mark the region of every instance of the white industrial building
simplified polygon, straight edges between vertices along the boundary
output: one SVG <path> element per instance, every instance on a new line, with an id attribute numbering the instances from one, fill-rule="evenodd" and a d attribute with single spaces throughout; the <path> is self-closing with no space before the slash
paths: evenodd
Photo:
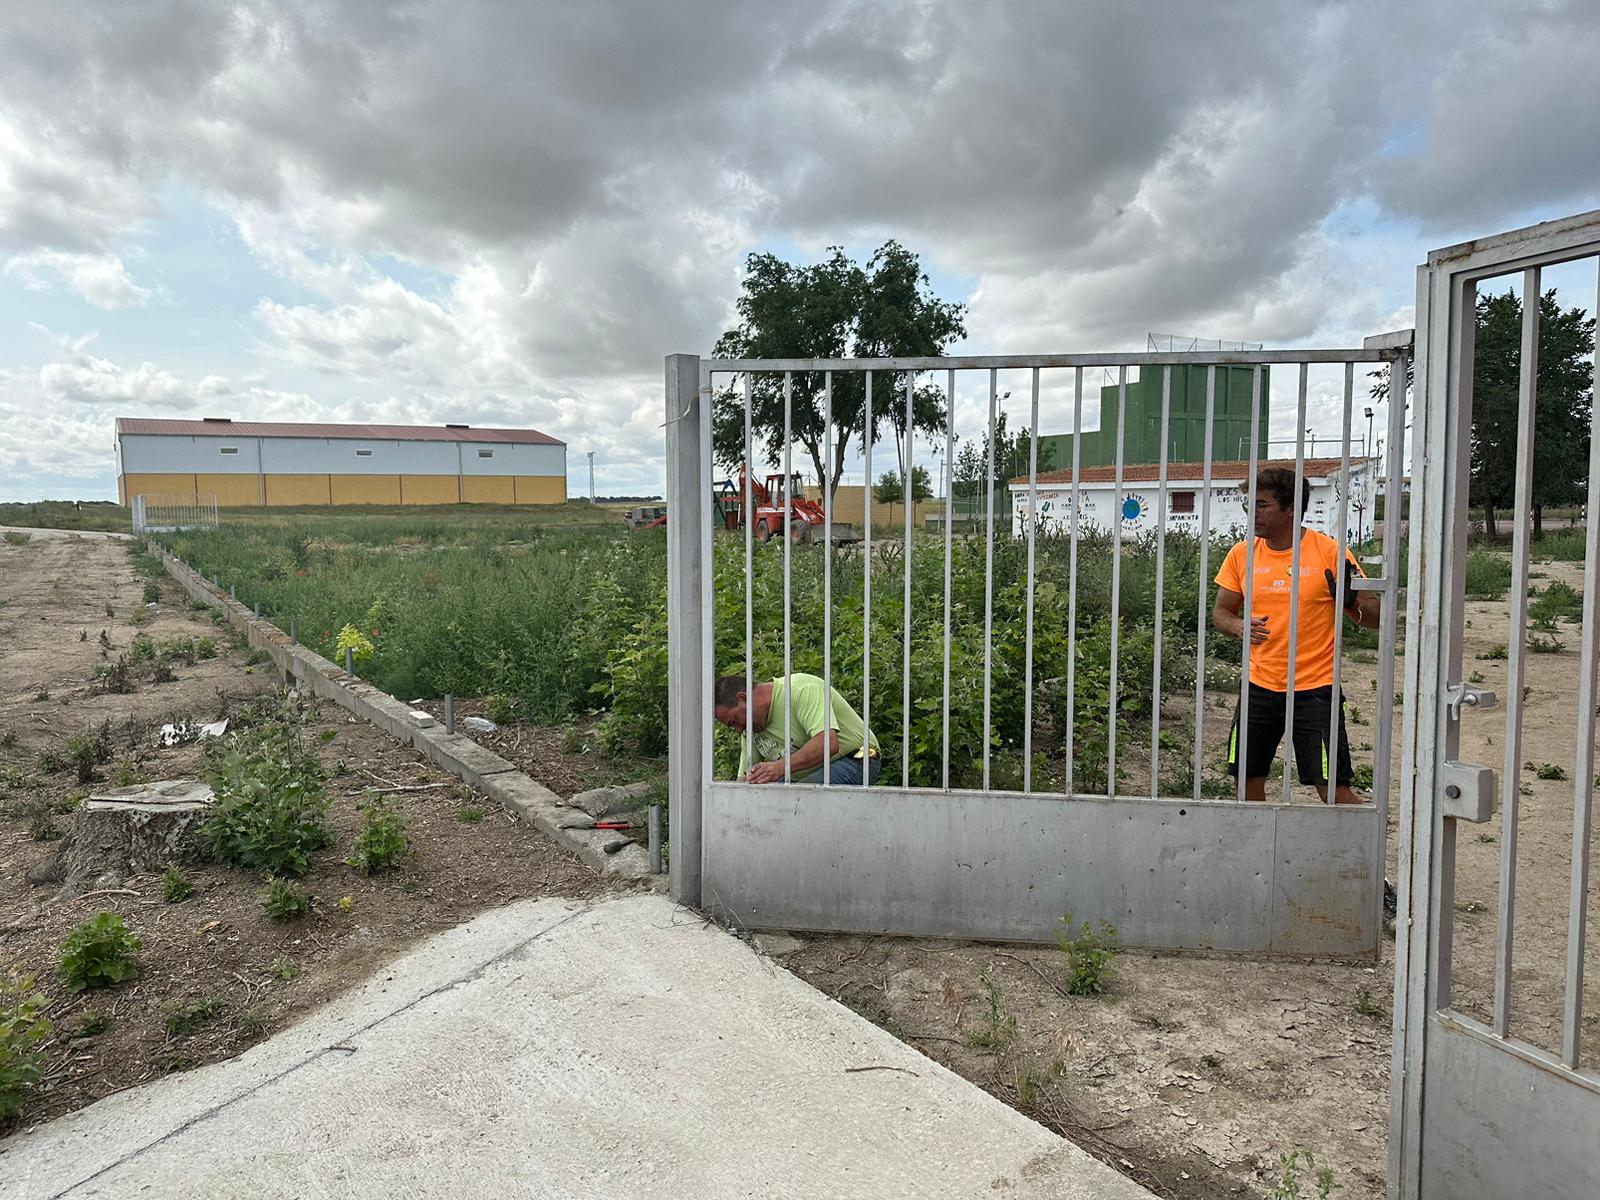
<path id="1" fill-rule="evenodd" d="M 214 497 L 219 506 L 379 504 L 559 504 L 566 500 L 566 445 L 533 429 L 474 428 L 467 425 L 423 426 L 252 422 L 215 418 L 199 420 L 120 418 L 115 422 L 119 502 L 129 505 L 137 495 Z"/>
<path id="2" fill-rule="evenodd" d="M 1129 464 L 1123 468 L 1122 500 L 1119 508 L 1115 468 L 1111 466 L 1082 467 L 1077 490 L 1080 497 L 1080 529 L 1111 530 L 1119 521 L 1123 536 L 1135 536 L 1156 530 L 1161 511 L 1160 467 L 1153 464 Z M 1371 539 L 1375 526 L 1373 503 L 1377 459 L 1351 459 L 1347 481 L 1339 459 L 1307 459 L 1303 469 L 1312 494 L 1304 525 L 1336 537 L 1341 496 L 1349 494 L 1345 535 L 1351 545 Z M 1251 463 L 1223 462 L 1211 464 L 1209 532 L 1242 535 L 1247 525 L 1246 510 Z M 1204 506 L 1204 467 L 1198 463 L 1168 463 L 1167 471 L 1165 528 L 1199 534 Z M 1071 469 L 1040 474 L 1036 490 L 1040 531 L 1063 532 L 1070 530 L 1074 489 Z M 1015 531 L 1028 529 L 1030 510 L 1029 478 L 1025 475 L 1011 482 Z M 1294 469 L 1294 462 L 1258 463 Z"/>

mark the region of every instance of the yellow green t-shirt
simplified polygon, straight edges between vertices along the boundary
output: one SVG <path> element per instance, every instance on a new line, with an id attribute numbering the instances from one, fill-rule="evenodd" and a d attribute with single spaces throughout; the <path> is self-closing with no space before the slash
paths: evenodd
<path id="1" fill-rule="evenodd" d="M 802 673 L 790 675 L 787 701 L 783 677 L 772 681 L 772 700 L 766 726 L 753 732 L 756 761 L 777 761 L 788 751 L 798 750 L 824 729 L 826 694 L 832 691 L 827 718 L 839 737 L 839 753 L 834 758 L 862 757 L 864 749 L 874 756 L 880 751 L 877 739 L 866 729 L 860 715 L 836 688 L 828 689 L 820 677 Z M 748 776 L 750 768 L 748 745 L 741 733 L 741 754 L 738 777 Z"/>

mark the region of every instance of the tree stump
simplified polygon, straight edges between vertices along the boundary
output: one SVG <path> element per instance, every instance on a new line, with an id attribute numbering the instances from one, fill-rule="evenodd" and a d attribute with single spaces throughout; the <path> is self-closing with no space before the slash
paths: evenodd
<path id="1" fill-rule="evenodd" d="M 87 892 L 121 886 L 130 875 L 162 872 L 169 866 L 190 864 L 203 856 L 197 830 L 211 810 L 212 790 L 209 784 L 192 780 L 173 780 L 110 790 L 86 798 L 55 854 L 27 873 L 30 881 L 37 885 L 57 883 L 62 887 L 56 899 L 69 899 Z"/>

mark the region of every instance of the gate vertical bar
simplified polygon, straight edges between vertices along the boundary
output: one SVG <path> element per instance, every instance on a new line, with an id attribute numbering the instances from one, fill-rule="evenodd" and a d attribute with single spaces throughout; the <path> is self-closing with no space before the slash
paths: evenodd
<path id="1" fill-rule="evenodd" d="M 1029 480 L 1026 614 L 1025 619 L 1025 686 L 1023 772 L 1023 793 L 1031 792 L 1032 735 L 1033 717 L 1033 659 L 1035 603 L 1035 545 L 1038 522 L 1037 506 L 1038 444 L 1040 376 L 1038 367 L 1032 369 Z"/>
<path id="2" fill-rule="evenodd" d="M 1380 719 L 1374 732 L 1373 799 L 1377 809 L 1379 836 L 1374 840 L 1374 878 L 1383 879 L 1387 860 L 1386 834 L 1389 810 L 1396 662 L 1399 623 L 1401 528 L 1405 514 L 1404 455 L 1408 405 L 1409 354 L 1403 350 L 1389 365 L 1389 409 L 1386 439 L 1385 484 L 1386 503 L 1382 571 L 1386 583 L 1381 609 L 1378 686 Z M 1382 888 L 1374 898 L 1374 928 L 1382 928 Z M 1420 586 L 1408 588 L 1408 605 L 1420 592 Z M 1417 629 L 1416 620 L 1408 613 L 1408 628 Z M 1406 652 L 1409 660 L 1414 639 L 1408 638 Z M 1409 577 L 1420 581 L 1420 566 Z"/>
<path id="3" fill-rule="evenodd" d="M 710 540 L 703 479 L 709 468 L 701 435 L 709 431 L 709 392 L 702 393 L 700 362 L 695 355 L 670 355 L 665 360 L 666 488 L 670 517 L 668 524 L 668 569 L 669 677 L 673 700 L 668 709 L 669 735 L 668 758 L 670 823 L 674 842 L 669 881 L 674 899 L 692 907 L 701 903 L 701 804 L 710 728 L 705 685 L 709 662 L 704 634 L 704 585 L 709 577 L 702 535 Z"/>
<path id="4" fill-rule="evenodd" d="M 1574 802 L 1566 982 L 1564 1003 L 1563 1062 L 1575 1070 L 1581 1059 L 1584 966 L 1595 767 L 1595 723 L 1600 645 L 1600 604 L 1595 593 L 1600 589 L 1600 438 L 1591 427 L 1588 492 L 1581 662 L 1578 708 L 1579 731 L 1574 782 Z M 1597 280 L 1596 312 L 1600 312 L 1600 280 Z M 1539 297 L 1524 300 L 1524 305 L 1538 307 Z M 1595 365 L 1600 368 L 1600 341 L 1595 350 Z"/>
<path id="5" fill-rule="evenodd" d="M 784 442 L 782 498 L 783 502 L 782 528 L 783 532 L 783 653 L 785 722 L 782 734 L 785 743 L 783 783 L 792 784 L 793 722 L 791 677 L 792 669 L 791 586 L 792 575 L 791 570 L 792 549 L 796 531 L 794 521 L 795 515 L 792 450 L 792 372 L 785 371 L 783 382 Z M 825 774 L 828 763 L 824 759 Z"/>
<path id="6" fill-rule="evenodd" d="M 902 478 L 902 500 L 904 512 L 903 601 L 902 755 L 902 786 L 909 788 L 911 685 L 912 513 L 914 501 L 913 476 L 913 411 L 915 371 L 907 371 L 906 376 L 906 393 L 903 437 L 904 443 Z"/>
<path id="7" fill-rule="evenodd" d="M 1247 779 L 1250 683 L 1249 679 L 1252 638 L 1255 545 L 1254 518 L 1257 499 L 1257 483 L 1261 390 L 1261 367 L 1255 365 L 1252 376 L 1250 442 L 1247 461 L 1246 501 L 1243 535 L 1246 547 L 1241 639 L 1240 700 L 1230 757 L 1236 768 L 1236 796 L 1241 803 L 1245 800 Z"/>
<path id="8" fill-rule="evenodd" d="M 1203 436 L 1203 463 L 1199 558 L 1194 742 L 1192 776 L 1192 799 L 1200 800 L 1204 765 L 1204 714 L 1206 683 L 1206 645 L 1209 622 L 1208 603 L 1210 597 L 1209 552 L 1212 535 L 1210 526 L 1211 510 L 1213 441 L 1216 369 L 1215 364 L 1207 366 L 1206 387 L 1205 426 Z"/>
<path id="9" fill-rule="evenodd" d="M 1125 365 L 1119 367 L 1118 400 L 1115 446 L 1115 486 L 1113 510 L 1111 520 L 1113 534 L 1109 660 L 1108 746 L 1107 757 L 1106 796 L 1115 797 L 1118 758 L 1117 735 L 1120 608 L 1122 506 L 1123 502 L 1127 369 Z"/>
<path id="10" fill-rule="evenodd" d="M 832 683 L 831 668 L 832 612 L 832 529 L 835 476 L 833 441 L 832 370 L 824 373 L 824 403 L 823 470 L 821 482 L 824 507 L 824 559 L 823 568 L 824 590 L 823 613 L 824 730 L 832 730 Z M 822 787 L 831 786 L 831 755 L 823 772 Z"/>
<path id="11" fill-rule="evenodd" d="M 1540 269 L 1536 267 L 1525 272 L 1517 429 L 1510 625 L 1508 639 L 1506 724 L 1501 831 L 1501 850 L 1495 962 L 1495 986 L 1492 1015 L 1494 1033 L 1504 1038 L 1509 1030 L 1511 966 L 1513 955 L 1516 864 L 1521 789 L 1512 783 L 1520 777 L 1523 736 L 1523 688 L 1525 679 L 1533 457 L 1536 429 L 1537 379 L 1538 370 Z"/>
<path id="12" fill-rule="evenodd" d="M 1074 786 L 1076 649 L 1077 633 L 1077 587 L 1081 492 L 1081 447 L 1082 423 L 1083 367 L 1075 367 L 1074 395 L 1072 485 L 1070 521 L 1069 573 L 1068 654 L 1066 683 L 1065 756 L 1064 793 L 1071 796 Z"/>
<path id="13" fill-rule="evenodd" d="M 1305 425 L 1308 395 L 1308 364 L 1300 363 L 1296 426 L 1296 455 L 1294 493 L 1292 503 L 1295 519 L 1292 537 L 1290 606 L 1283 748 L 1283 804 L 1291 803 L 1293 778 L 1291 758 L 1293 753 L 1298 633 L 1303 547 L 1303 526 L 1306 515 L 1302 500 L 1305 477 Z M 1299 764 L 1294 762 L 1293 770 L 1298 770 Z"/>
<path id="14" fill-rule="evenodd" d="M 953 369 L 948 372 L 946 395 L 946 436 L 944 486 L 946 491 L 945 504 L 945 544 L 944 551 L 942 725 L 942 787 L 947 791 L 950 786 L 950 699 L 952 560 L 953 540 L 953 454 L 955 411 L 955 373 Z"/>
<path id="15" fill-rule="evenodd" d="M 1345 370 L 1340 445 L 1339 501 L 1337 506 L 1336 571 L 1334 590 L 1334 637 L 1329 730 L 1327 741 L 1327 764 L 1324 771 L 1327 803 L 1336 802 L 1338 789 L 1339 735 L 1343 710 L 1342 683 L 1342 655 L 1346 605 L 1347 601 L 1345 580 L 1348 543 L 1349 494 L 1351 489 L 1350 444 L 1353 415 L 1353 390 L 1354 364 L 1346 363 Z M 1369 448 L 1368 464 L 1369 480 L 1374 469 Z M 1379 712 L 1383 712 L 1383 702 L 1380 697 Z"/>
<path id="16" fill-rule="evenodd" d="M 752 416 L 752 375 L 747 371 L 744 375 L 743 386 L 744 452 L 742 474 L 742 516 L 745 529 L 744 595 L 745 637 L 745 755 L 748 768 L 753 769 L 755 763 L 753 715 L 755 696 L 753 669 L 753 534 L 756 506 L 754 500 L 756 484 L 753 471 Z"/>
<path id="17" fill-rule="evenodd" d="M 872 414 L 872 391 L 873 371 L 867 370 L 864 381 L 864 412 L 863 439 L 865 482 L 863 489 L 864 512 L 863 527 L 863 566 L 864 584 L 863 607 L 863 645 L 862 716 L 864 738 L 870 731 L 871 646 L 872 514 L 871 462 L 874 425 Z M 861 787 L 870 786 L 870 763 L 865 744 L 863 750 Z"/>
<path id="18" fill-rule="evenodd" d="M 1172 367 L 1165 366 L 1163 372 L 1158 478 L 1157 539 L 1153 641 L 1152 709 L 1151 724 L 1151 799 L 1157 799 L 1159 794 L 1159 751 L 1161 712 L 1162 640 L 1164 624 L 1164 597 L 1166 522 L 1168 511 L 1168 470 Z"/>
<path id="19" fill-rule="evenodd" d="M 991 367 L 988 381 L 989 395 L 986 443 L 987 510 L 986 529 L 983 718 L 982 788 L 988 792 L 990 785 L 991 707 L 993 592 L 994 489 L 995 454 L 994 440 L 995 436 L 997 396 L 997 371 Z"/>

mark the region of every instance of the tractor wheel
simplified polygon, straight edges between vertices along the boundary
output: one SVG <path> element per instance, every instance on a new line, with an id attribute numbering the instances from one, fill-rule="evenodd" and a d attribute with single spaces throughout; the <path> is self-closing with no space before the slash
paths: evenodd
<path id="1" fill-rule="evenodd" d="M 766 543 L 771 537 L 771 532 L 767 520 L 763 518 L 757 521 L 754 528 L 754 536 L 756 540 L 762 543 Z"/>
<path id="2" fill-rule="evenodd" d="M 807 522 L 799 522 L 793 528 L 792 538 L 795 543 L 805 545 L 811 544 L 814 539 L 814 526 Z"/>

